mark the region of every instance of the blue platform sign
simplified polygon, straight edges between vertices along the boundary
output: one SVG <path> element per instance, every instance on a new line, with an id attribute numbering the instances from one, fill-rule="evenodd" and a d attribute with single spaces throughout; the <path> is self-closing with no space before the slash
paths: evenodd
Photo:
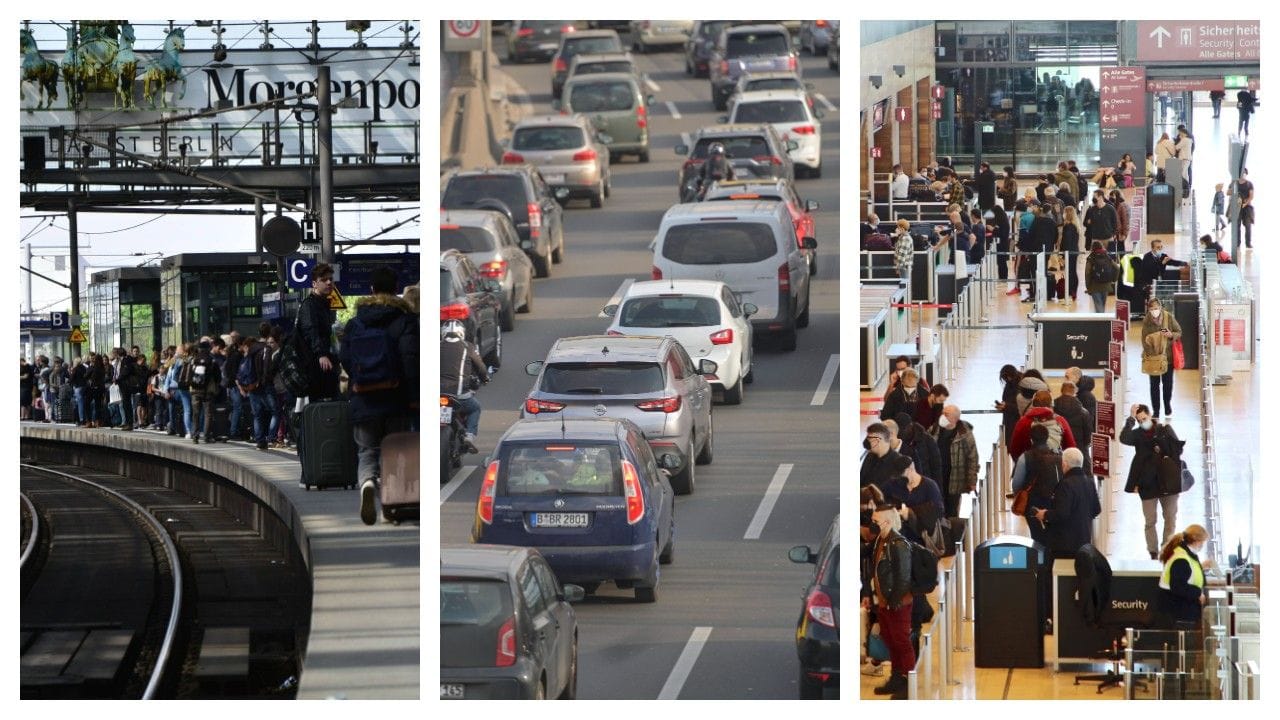
<path id="1" fill-rule="evenodd" d="M 373 272 L 379 268 L 390 268 L 396 272 L 396 292 L 401 294 L 406 286 L 419 283 L 420 277 L 420 253 L 381 253 L 377 254 L 345 255 L 338 260 L 341 270 L 336 279 L 338 290 L 345 296 L 366 296 L 372 294 L 371 285 Z"/>
<path id="2" fill-rule="evenodd" d="M 57 331 L 70 331 L 69 312 L 50 312 L 50 329 Z"/>
<path id="3" fill-rule="evenodd" d="M 310 278 L 317 259 L 293 256 L 286 260 L 286 281 L 289 288 L 294 289 L 308 289 L 312 286 Z"/>

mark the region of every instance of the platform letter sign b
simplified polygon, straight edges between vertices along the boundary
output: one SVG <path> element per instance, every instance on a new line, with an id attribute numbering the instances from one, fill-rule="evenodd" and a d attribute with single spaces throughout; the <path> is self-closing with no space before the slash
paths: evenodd
<path id="1" fill-rule="evenodd" d="M 69 317 L 67 312 L 52 312 L 50 315 L 51 322 L 50 326 L 51 330 L 58 331 L 69 329 Z"/>

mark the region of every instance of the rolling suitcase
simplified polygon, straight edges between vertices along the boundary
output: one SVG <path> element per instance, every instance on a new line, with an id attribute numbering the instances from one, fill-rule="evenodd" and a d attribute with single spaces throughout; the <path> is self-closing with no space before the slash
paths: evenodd
<path id="1" fill-rule="evenodd" d="M 357 483 L 356 446 L 354 442 L 349 406 L 346 400 L 309 403 L 304 409 L 301 416 L 303 441 L 301 449 L 302 481 L 306 489 L 336 487 L 355 488 Z"/>
<path id="2" fill-rule="evenodd" d="M 212 401 L 212 409 L 210 427 L 206 434 L 211 436 L 216 441 L 226 442 L 230 434 L 230 418 L 231 404 L 223 395 L 219 400 Z"/>
<path id="3" fill-rule="evenodd" d="M 76 414 L 74 405 L 73 388 L 69 385 L 64 385 L 59 388 L 56 404 L 55 415 L 55 422 L 64 423 L 72 423 L 76 422 Z"/>
<path id="4" fill-rule="evenodd" d="M 380 443 L 380 502 L 384 518 L 395 523 L 408 519 L 418 519 L 420 510 L 419 467 L 420 435 L 416 432 L 399 432 L 386 435 Z"/>

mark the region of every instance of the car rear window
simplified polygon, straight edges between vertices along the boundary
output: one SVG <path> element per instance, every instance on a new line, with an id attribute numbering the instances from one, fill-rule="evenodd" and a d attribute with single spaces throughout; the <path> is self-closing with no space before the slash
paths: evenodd
<path id="1" fill-rule="evenodd" d="M 824 569 L 823 576 L 820 581 L 823 585 L 835 588 L 839 588 L 840 582 L 840 558 L 839 545 L 831 550 L 830 557 Z"/>
<path id="2" fill-rule="evenodd" d="M 791 47 L 788 35 L 775 32 L 765 33 L 735 33 L 728 36 L 726 44 L 726 57 L 733 58 L 751 56 L 774 55 L 789 55 Z"/>
<path id="3" fill-rule="evenodd" d="M 742 158 L 767 157 L 771 155 L 767 140 L 762 136 L 756 135 L 748 136 L 726 137 L 712 137 L 700 139 L 695 146 L 692 156 L 695 160 L 707 158 L 709 146 L 716 141 L 724 145 L 727 155 L 733 158 Z"/>
<path id="4" fill-rule="evenodd" d="M 660 392 L 665 384 L 660 364 L 645 362 L 610 362 L 606 363 L 556 363 L 548 365 L 543 374 L 540 390 L 545 393 L 589 396 L 636 395 Z"/>
<path id="5" fill-rule="evenodd" d="M 572 85 L 567 99 L 574 112 L 588 112 L 628 110 L 634 106 L 634 92 L 630 84 L 622 80 L 612 82 L 587 82 Z"/>
<path id="6" fill-rule="evenodd" d="M 572 38 L 566 39 L 562 53 L 562 57 L 566 62 L 574 56 L 579 54 L 613 52 L 621 52 L 623 48 L 618 37 L 590 37 L 588 38 Z"/>
<path id="7" fill-rule="evenodd" d="M 449 303 L 453 300 L 453 281 L 452 274 L 448 271 L 442 269 L 440 273 L 440 302 L 442 306 Z"/>
<path id="8" fill-rule="evenodd" d="M 498 631 L 507 619 L 514 615 L 509 585 L 500 581 L 447 578 L 441 578 L 440 589 L 441 660 L 441 666 L 451 668 L 494 667 L 498 643 Z"/>
<path id="9" fill-rule="evenodd" d="M 554 441 L 535 445 L 521 444 L 505 446 L 499 457 L 498 490 L 504 495 L 559 495 L 572 494 L 618 496 L 622 495 L 621 485 L 620 452 L 617 445 L 580 443 L 572 441 Z"/>
<path id="10" fill-rule="evenodd" d="M 722 30 L 730 24 L 730 21 L 710 21 L 702 23 L 699 29 L 700 35 L 707 37 L 713 38 L 717 37 Z"/>
<path id="11" fill-rule="evenodd" d="M 584 134 L 581 128 L 572 126 L 525 127 L 515 131 L 511 147 L 516 150 L 550 151 L 574 149 L 584 146 Z"/>
<path id="12" fill-rule="evenodd" d="M 668 229 L 662 247 L 662 256 L 675 263 L 689 265 L 744 264 L 761 262 L 777 255 L 777 242 L 770 226 L 764 223 L 742 222 L 706 222 L 694 224 L 675 225 Z"/>
<path id="13" fill-rule="evenodd" d="M 448 209 L 470 208 L 475 207 L 477 202 L 484 199 L 496 199 L 505 204 L 520 222 L 527 216 L 527 204 L 528 200 L 523 178 L 513 174 L 500 175 L 475 175 L 454 177 L 449 182 L 441 201 L 441 207 Z"/>
<path id="14" fill-rule="evenodd" d="M 660 328 L 714 326 L 721 324 L 721 307 L 715 299 L 696 296 L 656 296 L 633 298 L 625 302 L 619 314 L 619 321 L 622 326 L 629 327 Z"/>
<path id="15" fill-rule="evenodd" d="M 618 72 L 627 73 L 633 73 L 633 66 L 628 61 L 606 61 L 582 63 L 576 66 L 575 75 L 580 75 Z"/>
<path id="16" fill-rule="evenodd" d="M 496 240 L 492 234 L 483 228 L 475 227 L 458 227 L 454 228 L 442 228 L 440 236 L 440 246 L 441 250 L 455 249 L 465 253 L 474 252 L 487 252 L 495 249 Z"/>
<path id="17" fill-rule="evenodd" d="M 796 78 L 763 78 L 762 79 L 748 80 L 744 86 L 744 91 L 755 91 L 781 89 L 785 90 L 802 89 L 804 88 Z"/>
<path id="18" fill-rule="evenodd" d="M 753 123 L 779 123 L 802 122 L 808 120 L 804 102 L 797 100 L 768 100 L 742 103 L 736 105 L 732 122 Z"/>

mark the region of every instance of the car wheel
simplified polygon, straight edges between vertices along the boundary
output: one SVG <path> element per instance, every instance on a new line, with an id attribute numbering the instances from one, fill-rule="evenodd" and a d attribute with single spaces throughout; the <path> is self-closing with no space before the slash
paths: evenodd
<path id="1" fill-rule="evenodd" d="M 727 97 L 724 97 L 713 91 L 713 105 L 716 110 L 723 111 L 727 109 Z"/>
<path id="2" fill-rule="evenodd" d="M 709 416 L 708 421 L 708 428 L 707 435 L 703 449 L 696 457 L 696 464 L 706 465 L 712 463 L 714 455 L 714 424 L 713 417 Z"/>
<path id="3" fill-rule="evenodd" d="M 542 278 L 546 278 L 550 277 L 550 272 L 551 258 L 547 256 L 540 256 L 536 255 L 531 258 L 534 266 L 535 277 Z"/>
<path id="4" fill-rule="evenodd" d="M 501 367 L 502 349 L 502 330 L 500 325 L 497 330 L 493 349 L 484 359 L 487 364 L 492 367 L 497 368 Z"/>
<path id="5" fill-rule="evenodd" d="M 572 647 L 568 679 L 563 690 L 557 698 L 563 700 L 571 700 L 576 699 L 577 695 L 578 645 L 578 639 L 576 633 L 575 634 Z"/>
<path id="6" fill-rule="evenodd" d="M 604 197 L 608 199 L 611 195 L 611 173 L 605 177 L 604 184 Z"/>
<path id="7" fill-rule="evenodd" d="M 598 189 L 594 191 L 590 199 L 590 204 L 592 208 L 599 208 L 603 207 L 603 201 L 605 196 L 604 181 L 602 180 Z"/>
<path id="8" fill-rule="evenodd" d="M 836 59 L 828 48 L 827 59 L 827 65 L 830 70 L 835 70 L 837 66 Z"/>
<path id="9" fill-rule="evenodd" d="M 743 379 L 745 384 L 751 384 L 755 381 L 754 374 L 754 362 L 752 357 L 751 362 L 750 369 L 745 375 Z"/>
<path id="10" fill-rule="evenodd" d="M 442 485 L 449 481 L 452 470 L 451 450 L 450 446 L 452 438 L 452 426 L 445 426 L 441 428 L 441 467 L 440 480 Z"/>
<path id="11" fill-rule="evenodd" d="M 695 75 L 695 69 L 690 59 L 686 54 L 685 63 L 685 74 L 691 76 Z"/>
<path id="12" fill-rule="evenodd" d="M 521 313 L 531 313 L 533 308 L 533 290 L 531 282 L 526 288 L 525 299 L 524 304 L 520 310 Z"/>
<path id="13" fill-rule="evenodd" d="M 792 352 L 796 350 L 797 344 L 797 334 L 796 327 L 792 325 L 779 333 L 777 337 L 782 351 L 787 352 Z"/>
<path id="14" fill-rule="evenodd" d="M 659 563 L 669 565 L 674 561 L 675 541 L 675 534 L 674 519 L 673 519 L 668 542 L 659 555 Z"/>
<path id="15" fill-rule="evenodd" d="M 659 565 L 657 557 L 655 557 L 649 577 L 642 584 L 638 583 L 634 586 L 634 596 L 636 601 L 640 603 L 652 603 L 656 601 L 657 597 L 657 589 L 660 573 L 658 566 Z"/>
<path id="16" fill-rule="evenodd" d="M 678 495 L 689 495 L 694 493 L 696 482 L 696 473 L 694 468 L 695 464 L 692 445 L 691 445 L 687 456 L 686 465 L 684 469 L 681 473 L 671 476 L 670 483 L 674 492 Z"/>
<path id="17" fill-rule="evenodd" d="M 743 396 L 743 376 L 740 374 L 735 385 L 731 388 L 726 388 L 724 392 L 724 400 L 726 405 L 737 405 L 741 404 Z"/>
<path id="18" fill-rule="evenodd" d="M 807 291 L 806 296 L 805 310 L 798 315 L 795 322 L 795 326 L 798 328 L 804 328 L 808 327 L 810 320 L 810 310 L 811 306 L 809 293 Z"/>
<path id="19" fill-rule="evenodd" d="M 565 248 L 563 231 L 563 227 L 561 224 L 558 234 L 558 241 L 551 251 L 551 256 L 552 262 L 557 264 L 562 262 L 564 254 Z"/>
<path id="20" fill-rule="evenodd" d="M 500 317 L 500 326 L 502 331 L 507 332 L 514 331 L 515 327 L 515 294 L 513 289 L 512 294 L 504 304 Z"/>
<path id="21" fill-rule="evenodd" d="M 802 668 L 799 672 L 799 698 L 802 700 L 821 700 L 823 696 L 823 687 L 822 683 L 811 678 L 808 675 Z"/>
<path id="22" fill-rule="evenodd" d="M 646 149 L 638 153 L 638 161 L 641 163 L 646 163 L 650 162 L 650 151 Z"/>
<path id="23" fill-rule="evenodd" d="M 816 255 L 812 255 L 810 258 L 810 275 L 815 277 L 818 272 L 818 261 Z"/>

